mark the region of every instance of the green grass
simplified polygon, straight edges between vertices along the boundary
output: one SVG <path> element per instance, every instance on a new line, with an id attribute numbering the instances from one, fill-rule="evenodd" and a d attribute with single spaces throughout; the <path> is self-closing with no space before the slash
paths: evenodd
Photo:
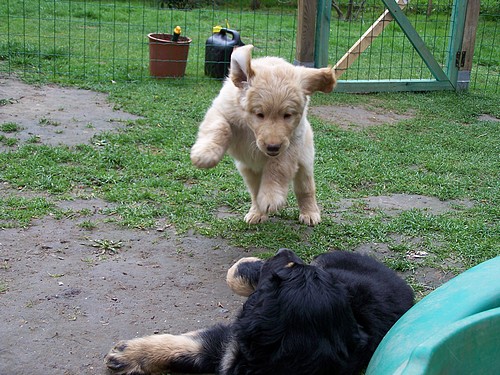
<path id="1" fill-rule="evenodd" d="M 374 106 L 394 111 L 413 110 L 415 117 L 393 125 L 383 125 L 356 132 L 345 130 L 317 118 L 312 118 L 317 148 L 316 173 L 319 200 L 323 213 L 323 222 L 313 229 L 297 224 L 298 211 L 292 195 L 288 207 L 277 215 L 277 219 L 257 226 L 249 226 L 241 219 L 249 207 L 249 197 L 232 161 L 227 157 L 213 170 L 198 170 L 190 164 L 189 150 L 194 141 L 198 125 L 221 84 L 207 81 L 193 96 L 192 84 L 144 83 L 115 84 L 106 86 L 116 107 L 145 116 L 121 132 L 100 134 L 91 144 L 72 148 L 25 144 L 14 151 L 0 154 L 0 180 L 27 191 L 46 192 L 57 200 L 68 196 L 75 186 L 92 189 L 93 194 L 115 204 L 106 212 L 117 224 L 140 229 L 151 229 L 159 218 L 166 218 L 181 234 L 191 230 L 207 236 L 224 238 L 234 245 L 271 252 L 280 247 L 291 247 L 307 258 L 330 249 L 351 250 L 364 243 L 384 243 L 395 247 L 393 234 L 425 239 L 419 248 L 434 254 L 428 262 L 436 266 L 450 259 L 459 259 L 465 268 L 500 254 L 499 243 L 500 192 L 499 167 L 500 126 L 498 122 L 477 120 L 479 113 L 499 117 L 498 96 L 452 93 L 352 95 L 339 94 L 314 96 L 313 104 Z M 339 221 L 336 216 L 340 200 L 395 193 L 420 194 L 446 200 L 466 200 L 474 203 L 470 208 L 458 206 L 456 210 L 436 216 L 415 209 L 390 218 L 381 213 L 369 215 L 363 205 L 353 205 Z M 45 215 L 55 210 L 45 199 L 23 199 L 11 197 L 0 205 L 0 217 L 4 226 L 29 225 L 30 218 Z M 395 268 L 405 270 L 421 266 L 412 264 L 402 251 L 387 261 Z M 236 214 L 233 218 L 218 219 L 216 215 L 221 206 Z"/>
<path id="2" fill-rule="evenodd" d="M 17 143 L 17 139 L 9 137 L 3 136 L 5 135 L 0 135 L 0 143 L 6 146 L 11 147 L 16 145 Z"/>
<path id="3" fill-rule="evenodd" d="M 0 132 L 3 133 L 10 134 L 18 132 L 22 129 L 21 128 L 19 124 L 12 122 L 6 122 L 0 124 Z M 9 137 L 3 134 L 0 134 L 0 144 L 9 147 L 15 146 L 17 143 L 17 139 L 12 137 Z"/>
<path id="4" fill-rule="evenodd" d="M 0 124 L 0 130 L 1 132 L 10 133 L 18 132 L 20 130 L 20 126 L 16 123 L 12 122 L 8 122 Z"/>
<path id="5" fill-rule="evenodd" d="M 58 211 L 53 204 L 48 201 L 44 198 L 37 197 L 33 198 L 26 198 L 12 195 L 0 200 L 0 228 L 19 227 L 24 227 L 30 224 L 31 221 L 35 218 L 39 218 Z M 2 178 L 0 178 L 1 181 L 6 181 Z"/>
<path id="6" fill-rule="evenodd" d="M 414 117 L 393 125 L 382 125 L 355 132 L 312 117 L 317 153 L 315 166 L 319 201 L 324 221 L 314 229 L 297 224 L 298 211 L 293 196 L 289 197 L 289 206 L 276 215 L 276 219 L 258 226 L 248 226 L 242 219 L 251 203 L 242 180 L 228 156 L 212 170 L 198 170 L 190 164 L 189 151 L 204 113 L 220 89 L 220 83 L 201 78 L 203 42 L 213 24 L 222 22 L 229 14 L 222 11 L 199 9 L 188 12 L 163 11 L 161 18 L 156 10 L 137 6 L 135 2 L 121 3 L 115 8 L 101 2 L 43 2 L 43 13 L 58 17 L 40 17 L 40 7 L 31 7 L 25 2 L 9 0 L 11 10 L 16 16 L 9 19 L 10 30 L 18 30 L 5 40 L 6 24 L 0 22 L 0 65 L 22 75 L 27 67 L 37 74 L 23 77 L 54 81 L 108 92 L 115 107 L 145 117 L 130 124 L 121 132 L 99 134 L 88 144 L 72 148 L 44 146 L 36 136 L 8 152 L 0 152 L 0 183 L 7 183 L 24 192 L 48 194 L 47 198 L 22 198 L 13 194 L 0 199 L 0 227 L 28 226 L 32 219 L 50 214 L 60 217 L 69 214 L 58 210 L 52 201 L 71 197 L 75 188 L 91 190 L 93 195 L 114 204 L 106 210 L 109 220 L 130 228 L 151 229 L 159 219 L 165 219 L 180 233 L 195 232 L 207 236 L 220 238 L 258 253 L 271 253 L 280 247 L 294 248 L 305 259 L 332 249 L 351 250 L 367 242 L 387 245 L 392 254 L 386 261 L 393 268 L 404 271 L 426 266 L 460 271 L 500 254 L 500 122 L 478 120 L 481 113 L 500 118 L 500 95 L 494 90 L 473 91 L 463 94 L 447 92 L 358 95 L 334 94 L 313 96 L 312 105 L 359 105 L 395 112 L 412 111 Z M 144 37 L 147 32 L 167 29 L 179 22 L 187 34 L 198 38 L 191 51 L 188 76 L 197 80 L 156 81 L 147 79 L 147 61 Z M 240 19 L 237 12 L 230 13 L 230 21 L 258 43 L 257 56 L 267 53 L 291 58 L 293 49 L 295 22 L 288 13 L 259 17 L 258 12 Z M 433 215 L 421 210 L 412 210 L 393 216 L 367 209 L 360 198 L 397 193 L 420 194 L 446 200 L 465 200 L 473 203 L 471 207 L 458 204 L 455 210 Z M 483 67 L 498 71 L 498 48 L 482 57 Z M 251 34 L 250 30 L 264 30 L 267 23 L 282 25 L 282 35 Z M 417 250 L 432 254 L 419 264 L 408 258 L 408 253 Z M 448 27 L 441 26 L 443 15 L 436 15 L 437 35 L 445 35 Z M 353 199 L 356 203 L 339 215 L 342 199 Z M 236 215 L 219 220 L 216 213 L 223 207 Z M 87 220 L 80 227 L 91 230 L 100 224 Z M 68 19 L 69 14 L 73 23 L 60 23 L 54 30 L 54 19 Z M 132 28 L 129 19 L 145 21 L 139 28 Z M 16 132 L 14 126 L 3 124 L 2 133 Z M 342 32 L 361 25 L 343 23 Z M 0 134 L 2 144 L 17 144 Z M 395 235 L 407 239 L 402 244 L 394 240 Z M 123 44 L 111 43 L 120 34 Z M 1 105 L 8 105 L 9 98 L 0 98 Z M 494 28 L 494 22 L 485 25 Z"/>
<path id="7" fill-rule="evenodd" d="M 58 81 L 62 83 L 125 81 L 140 81 L 149 79 L 147 34 L 153 32 L 171 32 L 176 25 L 181 25 L 184 34 L 192 38 L 187 65 L 186 78 L 198 81 L 207 79 L 203 76 L 205 42 L 215 24 L 225 24 L 226 18 L 232 27 L 240 31 L 244 42 L 255 44 L 255 56 L 271 55 L 283 57 L 289 61 L 294 61 L 297 18 L 295 2 L 271 2 L 260 10 L 250 11 L 247 2 L 231 2 L 227 5 L 183 10 L 157 9 L 142 1 L 75 1 L 11 0 L 0 4 L 0 63 L 0 71 L 22 71 L 26 79 Z M 402 79 L 429 79 L 433 77 L 399 27 L 393 22 L 354 64 L 342 78 L 347 80 Z M 477 89 L 498 90 L 498 76 L 500 68 L 500 52 L 498 48 L 498 35 L 495 2 L 487 2 L 482 5 L 482 13 L 478 28 L 472 82 Z M 447 67 L 451 8 L 451 0 L 434 1 L 434 11 L 427 17 L 421 3 L 410 4 L 407 15 L 440 65 Z M 362 15 L 348 23 L 332 17 L 328 62 L 334 65 L 382 12 L 380 0 L 369 0 Z"/>

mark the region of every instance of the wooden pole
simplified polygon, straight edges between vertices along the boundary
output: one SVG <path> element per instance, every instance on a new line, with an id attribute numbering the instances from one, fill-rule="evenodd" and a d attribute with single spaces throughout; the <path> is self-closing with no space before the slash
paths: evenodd
<path id="1" fill-rule="evenodd" d="M 297 65 L 301 65 L 310 67 L 314 67 L 314 56 L 315 40 L 316 28 L 317 6 L 317 0 L 298 0 L 298 27 L 296 41 L 296 52 L 294 64 Z"/>
<path id="2" fill-rule="evenodd" d="M 394 19 L 387 8 L 384 12 L 369 28 L 348 51 L 335 65 L 333 68 L 337 79 L 347 70 L 366 49 L 381 33 L 390 22 Z M 401 0 L 397 2 L 401 9 L 403 9 L 408 1 L 404 0 Z"/>
<path id="3" fill-rule="evenodd" d="M 461 50 L 457 56 L 458 72 L 456 88 L 458 90 L 464 90 L 468 89 L 472 67 L 476 34 L 480 10 L 480 0 L 468 0 L 464 30 L 464 34 L 463 36 Z"/>

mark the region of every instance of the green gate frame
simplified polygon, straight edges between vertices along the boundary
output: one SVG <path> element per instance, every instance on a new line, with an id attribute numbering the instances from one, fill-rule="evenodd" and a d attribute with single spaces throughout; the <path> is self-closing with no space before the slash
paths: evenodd
<path id="1" fill-rule="evenodd" d="M 473 53 L 473 46 L 466 46 L 470 51 L 463 51 L 463 44 L 468 6 L 471 5 L 479 11 L 479 0 L 454 0 L 451 17 L 450 28 L 449 53 L 447 57 L 446 69 L 442 68 L 397 3 L 393 0 L 381 0 L 429 69 L 435 79 L 379 80 L 339 80 L 336 87 L 335 92 L 372 92 L 421 91 L 452 90 L 463 90 L 468 88 L 468 79 L 471 71 L 460 72 L 464 67 L 465 53 Z M 328 45 L 331 17 L 331 0 L 318 0 L 317 8 L 316 29 L 314 55 L 314 67 L 323 67 L 328 65 Z M 475 34 L 475 27 L 472 33 Z M 474 26 L 474 22 L 470 22 Z"/>

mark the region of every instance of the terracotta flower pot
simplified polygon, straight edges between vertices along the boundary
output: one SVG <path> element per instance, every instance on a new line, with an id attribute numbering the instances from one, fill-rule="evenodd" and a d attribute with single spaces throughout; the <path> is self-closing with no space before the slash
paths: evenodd
<path id="1" fill-rule="evenodd" d="M 154 33 L 148 34 L 149 42 L 150 68 L 150 73 L 152 77 L 160 78 L 167 77 L 184 77 L 187 62 L 189 47 L 192 39 L 180 35 L 178 41 L 174 42 L 172 40 L 172 34 Z"/>

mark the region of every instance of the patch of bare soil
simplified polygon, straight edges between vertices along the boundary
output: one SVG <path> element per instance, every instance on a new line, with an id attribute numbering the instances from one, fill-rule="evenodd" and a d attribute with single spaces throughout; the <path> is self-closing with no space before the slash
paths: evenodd
<path id="1" fill-rule="evenodd" d="M 87 144 L 94 135 L 101 132 L 114 131 L 123 126 L 126 122 L 135 120 L 140 117 L 120 111 L 115 111 L 106 99 L 107 95 L 88 90 L 58 87 L 54 85 L 50 85 L 41 87 L 28 85 L 17 80 L 0 77 L 0 98 L 2 102 L 0 114 L 0 124 L 10 122 L 18 124 L 21 131 L 14 133 L 21 143 L 29 141 L 49 145 L 65 145 L 72 146 L 80 144 Z M 0 151 L 5 151 L 6 149 L 0 146 Z"/>
<path id="2" fill-rule="evenodd" d="M 341 211 L 345 211 L 357 203 L 361 203 L 366 206 L 367 214 L 374 213 L 378 210 L 382 210 L 387 216 L 396 216 L 405 211 L 417 209 L 432 215 L 438 215 L 452 210 L 456 207 L 462 207 L 469 208 L 473 206 L 472 202 L 465 200 L 454 200 L 442 201 L 437 198 L 420 195 L 410 194 L 395 194 L 388 196 L 374 196 L 357 199 L 345 199 L 340 202 Z"/>
<path id="3" fill-rule="evenodd" d="M 353 130 L 359 130 L 376 125 L 389 124 L 408 119 L 413 117 L 413 113 L 409 112 L 404 114 L 399 114 L 391 111 L 373 110 L 360 106 L 317 106 L 310 108 L 309 113 L 324 120 L 335 124 L 344 129 Z"/>
<path id="4" fill-rule="evenodd" d="M 482 114 L 478 116 L 478 120 L 481 121 L 499 122 L 500 122 L 500 119 L 495 117 L 488 114 Z"/>
<path id="5" fill-rule="evenodd" d="M 56 220 L 50 217 L 37 220 L 27 229 L 7 229 L 0 232 L 0 258 L 1 262 L 0 279 L 9 290 L 0 295 L 0 308 L 2 319 L 0 325 L 0 373 L 8 375 L 35 374 L 104 374 L 103 356 L 117 340 L 156 333 L 180 333 L 225 321 L 233 317 L 241 305 L 242 299 L 231 292 L 224 282 L 227 266 L 246 254 L 243 250 L 227 246 L 221 241 L 196 236 L 178 237 L 170 228 L 163 231 L 139 231 L 123 229 L 103 222 L 95 229 L 89 231 L 78 226 L 78 220 L 70 219 Z M 89 209 L 101 203 L 97 201 L 88 201 Z"/>
<path id="6" fill-rule="evenodd" d="M 157 230 L 143 231 L 125 229 L 106 222 L 104 209 L 110 204 L 99 199 L 75 200 L 57 203 L 60 207 L 76 211 L 85 209 L 94 214 L 83 218 L 76 217 L 57 220 L 49 216 L 34 221 L 29 227 L 0 230 L 0 323 L 0 374 L 12 375 L 53 374 L 104 374 L 103 356 L 117 340 L 156 333 L 180 333 L 231 319 L 244 301 L 232 293 L 225 284 L 226 269 L 237 259 L 249 255 L 242 249 L 228 246 L 223 240 L 206 238 L 195 235 L 178 236 L 173 229 L 160 222 Z M 135 116 L 113 110 L 103 94 L 54 86 L 32 87 L 12 78 L 0 78 L 1 122 L 16 122 L 24 129 L 15 135 L 25 142 L 35 135 L 42 143 L 51 145 L 66 144 L 70 146 L 87 142 L 99 132 L 115 130 Z M 439 213 L 452 208 L 449 202 L 444 203 L 429 197 L 400 195 L 388 197 L 368 197 L 365 202 L 371 209 L 380 209 L 395 213 L 414 208 L 424 208 L 433 213 Z M 373 118 L 380 119 L 380 115 L 355 107 L 340 109 L 312 109 L 326 113 L 344 113 L 348 125 L 363 126 Z M 425 270 L 422 281 L 436 287 L 450 276 L 435 270 Z M 387 247 L 379 244 L 365 244 L 357 251 L 366 251 L 377 256 L 391 255 Z M 13 194 L 27 194 L 4 185 L 0 189 L 0 199 Z M 341 219 L 343 210 L 347 210 L 352 201 L 341 202 L 337 216 Z M 84 229 L 83 220 L 100 223 L 96 228 Z M 232 215 L 222 206 L 219 217 Z"/>

